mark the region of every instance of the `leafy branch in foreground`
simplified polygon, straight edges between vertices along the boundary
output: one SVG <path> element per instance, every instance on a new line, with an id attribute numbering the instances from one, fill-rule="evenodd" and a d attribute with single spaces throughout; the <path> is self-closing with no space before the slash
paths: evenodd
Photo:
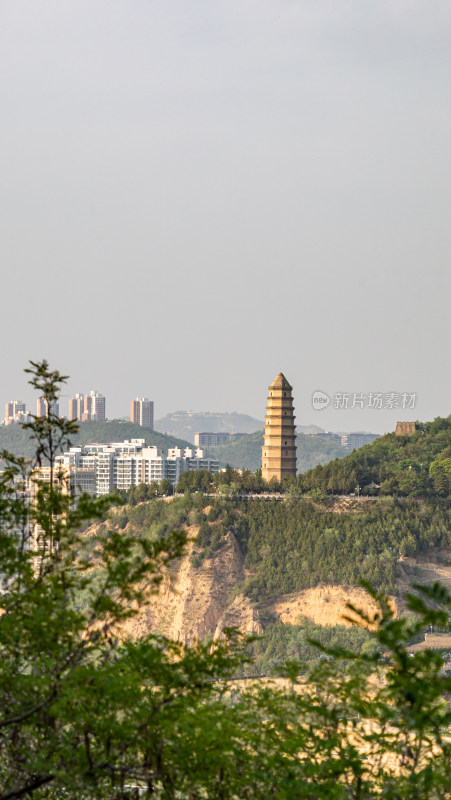
<path id="1" fill-rule="evenodd" d="M 0 479 L 0 554 L 2 585 L 0 628 L 0 798 L 46 793 L 59 784 L 79 798 L 81 790 L 99 795 L 137 773 L 145 757 L 142 745 L 162 708 L 217 691 L 212 677 L 231 673 L 243 657 L 231 654 L 238 637 L 233 633 L 212 652 L 200 646 L 190 650 L 155 635 L 133 644 L 119 642 L 121 623 L 141 611 L 157 589 L 163 569 L 182 554 L 187 537 L 180 531 L 154 542 L 118 534 L 102 526 L 90 536 L 80 533 L 81 525 L 104 516 L 112 498 L 72 497 L 69 476 L 61 472 L 55 462 L 58 452 L 66 446 L 75 426 L 48 413 L 45 418 L 36 418 L 26 426 L 36 441 L 36 458 L 30 463 L 3 452 L 5 467 Z M 43 363 L 31 365 L 32 383 L 51 407 L 65 378 Z"/>

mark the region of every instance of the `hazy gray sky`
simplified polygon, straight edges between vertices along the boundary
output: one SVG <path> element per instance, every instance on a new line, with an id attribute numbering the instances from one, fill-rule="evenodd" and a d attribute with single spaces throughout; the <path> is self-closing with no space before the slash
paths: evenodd
<path id="1" fill-rule="evenodd" d="M 398 419 L 428 419 L 450 413 L 449 322 L 451 231 L 451 4 L 446 0 L 20 0 L 3 0 L 0 11 L 2 350 L 0 400 L 31 399 L 22 370 L 28 359 L 46 359 L 71 376 L 68 393 L 97 389 L 107 396 L 107 416 L 127 415 L 131 398 L 139 394 L 154 398 L 157 417 L 176 409 L 241 411 L 263 418 L 268 385 L 281 368 L 293 385 L 298 423 L 340 429 L 390 430 Z M 328 392 L 417 392 L 416 410 L 312 410 L 311 393 L 318 389 Z"/>

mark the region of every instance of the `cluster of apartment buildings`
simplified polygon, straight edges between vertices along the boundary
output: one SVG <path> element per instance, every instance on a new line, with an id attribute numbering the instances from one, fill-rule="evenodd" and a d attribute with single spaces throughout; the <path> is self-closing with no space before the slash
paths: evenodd
<path id="1" fill-rule="evenodd" d="M 142 483 L 148 484 L 166 479 L 175 487 L 181 474 L 187 471 L 204 470 L 214 473 L 219 471 L 219 464 L 217 460 L 206 457 L 205 452 L 199 448 L 170 448 L 165 456 L 158 446 L 147 446 L 144 439 L 132 439 L 108 444 L 90 444 L 74 447 L 57 457 L 57 462 L 70 485 L 71 494 L 86 493 L 97 496 L 109 494 L 114 488 L 127 490 Z"/>
<path id="2" fill-rule="evenodd" d="M 69 420 L 79 420 L 80 422 L 93 421 L 105 421 L 106 417 L 106 400 L 104 396 L 94 390 L 85 395 L 81 394 L 77 394 L 69 400 Z"/>
<path id="3" fill-rule="evenodd" d="M 5 412 L 5 417 L 2 423 L 4 425 L 20 424 L 28 422 L 31 420 L 31 414 L 27 411 L 25 402 L 17 400 L 13 400 L 6 403 Z M 37 400 L 36 417 L 43 417 L 47 415 L 47 405 L 43 398 L 38 398 Z M 56 402 L 50 405 L 50 412 L 56 416 L 59 416 L 59 404 Z"/>
<path id="4" fill-rule="evenodd" d="M 68 416 L 69 420 L 77 420 L 81 422 L 93 421 L 101 422 L 106 420 L 106 400 L 105 396 L 96 391 L 91 391 L 87 394 L 77 394 L 69 400 L 69 411 Z M 131 401 L 130 408 L 130 416 L 131 422 L 153 430 L 154 422 L 154 402 L 144 397 L 139 397 Z M 27 411 L 25 403 L 19 400 L 13 400 L 6 403 L 5 416 L 2 424 L 7 425 L 24 423 L 31 420 L 31 414 Z M 38 398 L 36 416 L 42 417 L 47 415 L 47 407 L 43 398 Z M 59 416 L 59 404 L 55 403 L 50 406 L 50 411 L 54 416 Z"/>
<path id="5" fill-rule="evenodd" d="M 22 401 L 16 400 L 6 402 L 5 417 L 3 421 L 3 425 L 8 425 L 27 422 L 30 419 L 26 409 L 26 405 Z"/>

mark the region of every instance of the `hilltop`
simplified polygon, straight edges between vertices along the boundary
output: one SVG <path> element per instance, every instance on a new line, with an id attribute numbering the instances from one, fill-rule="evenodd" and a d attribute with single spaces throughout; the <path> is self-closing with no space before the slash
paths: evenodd
<path id="1" fill-rule="evenodd" d="M 341 493 L 346 494 L 360 491 L 374 493 L 374 488 L 370 484 L 380 487 L 380 493 L 386 495 L 411 495 L 416 496 L 439 495 L 448 496 L 450 488 L 451 470 L 451 415 L 446 418 L 437 418 L 432 422 L 418 423 L 416 432 L 411 436 L 398 436 L 394 433 L 386 434 L 371 444 L 354 451 L 341 460 L 332 461 L 323 466 L 319 466 L 297 478 L 298 487 L 303 491 L 318 490 L 328 494 Z"/>
<path id="2" fill-rule="evenodd" d="M 114 441 L 121 441 L 125 439 L 140 438 L 145 439 L 147 445 L 155 445 L 165 450 L 168 448 L 177 446 L 183 448 L 191 445 L 188 441 L 147 429 L 133 423 L 116 420 L 109 420 L 104 422 L 88 422 L 80 423 L 78 432 L 72 438 L 72 446 L 83 445 L 89 443 L 106 443 Z M 29 458 L 34 457 L 35 447 L 30 440 L 28 431 L 24 429 L 19 425 L 0 426 L 0 448 L 13 452 L 17 455 Z"/>

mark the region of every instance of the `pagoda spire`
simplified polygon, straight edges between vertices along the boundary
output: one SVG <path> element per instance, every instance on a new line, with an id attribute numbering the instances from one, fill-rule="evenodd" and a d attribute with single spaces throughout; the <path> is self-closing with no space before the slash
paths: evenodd
<path id="1" fill-rule="evenodd" d="M 262 449 L 262 477 L 266 482 L 274 478 L 279 482 L 287 475 L 296 476 L 296 437 L 294 409 L 293 404 L 292 387 L 281 371 L 271 385 L 270 384 L 265 420 L 264 443 Z"/>

